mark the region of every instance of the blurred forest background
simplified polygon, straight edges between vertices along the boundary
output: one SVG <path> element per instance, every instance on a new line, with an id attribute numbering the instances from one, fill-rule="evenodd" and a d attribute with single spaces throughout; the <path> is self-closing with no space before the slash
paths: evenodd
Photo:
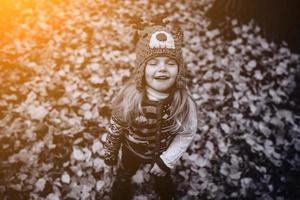
<path id="1" fill-rule="evenodd" d="M 300 126 L 299 85 L 300 73 L 299 40 L 298 14 L 291 0 L 281 4 L 277 1 L 199 0 L 143 0 L 139 1 L 127 0 L 122 1 L 114 0 L 1 0 L 0 11 L 0 199 L 45 199 L 49 200 L 68 199 L 107 199 L 114 173 L 103 163 L 103 142 L 107 134 L 111 100 L 121 86 L 133 75 L 135 54 L 134 50 L 138 30 L 148 24 L 160 22 L 178 24 L 185 32 L 183 53 L 188 72 L 190 90 L 198 106 L 199 125 L 197 136 L 172 173 L 177 186 L 177 199 L 258 199 L 271 200 L 300 199 Z M 145 187 L 151 180 L 147 172 L 147 165 L 136 173 L 132 181 L 136 188 L 135 199 L 157 199 L 151 187 Z"/>

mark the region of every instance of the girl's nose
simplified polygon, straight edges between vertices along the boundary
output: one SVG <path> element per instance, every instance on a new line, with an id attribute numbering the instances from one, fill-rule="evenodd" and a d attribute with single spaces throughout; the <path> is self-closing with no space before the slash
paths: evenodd
<path id="1" fill-rule="evenodd" d="M 159 71 L 166 71 L 166 63 L 162 61 L 160 62 L 159 63 Z"/>

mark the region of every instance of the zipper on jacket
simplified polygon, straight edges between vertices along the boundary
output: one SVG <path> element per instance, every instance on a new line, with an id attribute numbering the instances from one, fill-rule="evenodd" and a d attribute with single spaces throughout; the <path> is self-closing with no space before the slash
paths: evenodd
<path id="1" fill-rule="evenodd" d="M 160 141 L 161 131 L 162 115 L 162 102 L 160 102 L 159 104 L 158 102 L 157 111 L 157 126 L 155 142 L 155 158 L 156 160 L 159 156 L 160 148 Z"/>

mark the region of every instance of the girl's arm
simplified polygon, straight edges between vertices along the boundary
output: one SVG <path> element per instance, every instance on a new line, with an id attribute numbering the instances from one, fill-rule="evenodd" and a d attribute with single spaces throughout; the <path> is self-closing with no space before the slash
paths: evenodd
<path id="1" fill-rule="evenodd" d="M 181 157 L 191 143 L 197 131 L 197 110 L 194 102 L 190 99 L 189 99 L 191 107 L 191 111 L 189 114 L 188 118 L 189 118 L 187 126 L 186 124 L 187 129 L 185 131 L 178 133 L 170 145 L 167 150 L 160 155 L 160 159 L 157 163 L 161 165 L 162 164 L 159 162 L 163 162 L 168 168 L 174 168 L 175 164 Z"/>
<path id="2" fill-rule="evenodd" d="M 122 140 L 124 133 L 124 131 L 127 131 L 125 123 L 122 122 L 116 113 L 113 113 L 111 118 L 110 121 L 110 130 L 108 135 L 104 144 L 105 155 L 104 156 L 104 160 L 107 165 L 113 165 L 117 164 L 118 159 L 118 155 Z"/>

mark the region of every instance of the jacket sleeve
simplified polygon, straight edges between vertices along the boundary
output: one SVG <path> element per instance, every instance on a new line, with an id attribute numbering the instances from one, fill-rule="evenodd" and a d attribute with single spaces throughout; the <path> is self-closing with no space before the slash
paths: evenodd
<path id="1" fill-rule="evenodd" d="M 190 99 L 189 99 L 191 107 L 191 111 L 188 116 L 188 124 L 186 125 L 187 129 L 177 134 L 166 151 L 163 152 L 160 156 L 161 162 L 162 160 L 164 164 L 171 169 L 175 166 L 176 162 L 180 159 L 183 154 L 187 149 L 191 143 L 195 135 L 196 135 L 198 122 L 197 117 L 197 111 L 195 103 Z"/>
<path id="2" fill-rule="evenodd" d="M 112 116 L 110 120 L 109 132 L 104 143 L 104 148 L 105 152 L 104 156 L 104 160 L 106 164 L 111 166 L 117 164 L 119 151 L 122 141 L 124 133 L 127 129 L 126 123 L 122 122 L 121 118 L 117 112 L 113 112 Z"/>

